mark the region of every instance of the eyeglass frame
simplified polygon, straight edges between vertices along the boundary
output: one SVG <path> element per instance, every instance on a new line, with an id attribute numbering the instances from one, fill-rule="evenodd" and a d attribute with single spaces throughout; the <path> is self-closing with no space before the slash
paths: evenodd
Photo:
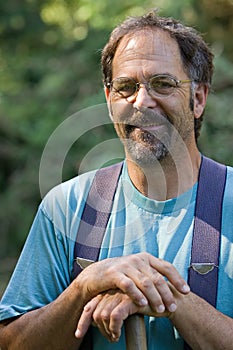
<path id="1" fill-rule="evenodd" d="M 125 96 L 121 93 L 115 89 L 116 92 L 124 98 L 129 98 L 137 94 L 139 90 L 142 85 L 145 86 L 147 91 L 150 95 L 160 97 L 160 98 L 167 97 L 171 96 L 174 92 L 175 89 L 180 87 L 182 84 L 187 83 L 191 83 L 195 81 L 191 79 L 179 80 L 178 80 L 174 77 L 168 74 L 158 74 L 151 76 L 149 80 L 146 83 L 138 82 L 133 78 L 129 77 L 119 77 L 114 79 L 109 83 L 106 84 L 106 86 L 109 90 L 114 89 L 113 84 L 117 79 L 128 79 L 133 82 L 135 83 L 135 91 L 131 94 L 129 96 Z M 161 94 L 157 92 L 152 88 L 150 87 L 150 83 L 152 79 L 159 77 L 163 77 L 171 79 L 175 84 L 175 86 L 171 86 L 171 88 L 173 88 L 171 92 L 167 94 Z M 152 94 L 151 92 L 152 89 Z"/>

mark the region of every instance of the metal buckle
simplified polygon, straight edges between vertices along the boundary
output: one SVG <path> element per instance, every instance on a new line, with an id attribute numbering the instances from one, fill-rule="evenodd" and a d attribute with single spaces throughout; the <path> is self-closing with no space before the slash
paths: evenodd
<path id="1" fill-rule="evenodd" d="M 191 268 L 198 273 L 202 275 L 205 275 L 212 271 L 216 266 L 218 269 L 218 266 L 213 263 L 193 263 L 190 265 L 190 269 Z"/>
<path id="2" fill-rule="evenodd" d="M 79 265 L 81 269 L 83 269 L 87 267 L 96 261 L 91 260 L 78 257 L 76 257 L 76 259 L 75 259 L 77 264 Z"/>

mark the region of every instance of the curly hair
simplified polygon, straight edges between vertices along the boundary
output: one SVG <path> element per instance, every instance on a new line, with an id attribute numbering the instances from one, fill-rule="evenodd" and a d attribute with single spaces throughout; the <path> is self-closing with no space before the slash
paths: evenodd
<path id="1" fill-rule="evenodd" d="M 131 17 L 127 19 L 114 29 L 111 34 L 108 42 L 103 49 L 101 60 L 104 84 L 106 85 L 112 81 L 112 64 L 115 54 L 120 42 L 126 35 L 135 33 L 144 29 L 160 29 L 169 33 L 171 37 L 175 39 L 179 48 L 184 69 L 189 78 L 195 82 L 204 84 L 210 87 L 211 85 L 214 67 L 213 66 L 213 54 L 207 44 L 202 37 L 194 28 L 183 25 L 182 23 L 172 18 L 162 17 L 158 16 L 157 11 L 153 11 L 139 17 Z M 200 131 L 203 115 L 200 119 L 195 119 L 195 137 L 198 138 Z"/>

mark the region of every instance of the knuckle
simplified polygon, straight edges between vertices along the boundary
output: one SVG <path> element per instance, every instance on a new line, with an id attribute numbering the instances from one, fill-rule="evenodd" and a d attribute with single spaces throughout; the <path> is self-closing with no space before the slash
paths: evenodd
<path id="1" fill-rule="evenodd" d="M 137 253 L 137 258 L 143 261 L 144 262 L 149 260 L 150 254 L 147 252 L 142 252 L 138 254 Z"/>
<path id="2" fill-rule="evenodd" d="M 130 264 L 135 265 L 137 265 L 140 259 L 140 254 L 132 254 L 129 256 L 130 262 Z"/>
<path id="3" fill-rule="evenodd" d="M 154 277 L 154 281 L 153 279 L 154 285 L 156 285 L 158 287 L 160 287 L 166 283 L 163 276 L 161 274 L 157 273 Z"/>
<path id="4" fill-rule="evenodd" d="M 152 257 L 151 256 L 151 254 L 147 252 L 143 252 L 141 253 L 143 257 L 148 258 Z"/>
<path id="5" fill-rule="evenodd" d="M 151 287 L 152 285 L 152 281 L 147 277 L 143 277 L 141 280 L 142 287 L 145 289 L 147 289 Z"/>
<path id="6" fill-rule="evenodd" d="M 101 319 L 101 314 L 98 312 L 94 312 L 92 317 L 95 323 L 98 324 L 101 322 L 102 318 Z"/>
<path id="7" fill-rule="evenodd" d="M 123 261 L 121 264 L 120 271 L 123 272 L 127 271 L 129 269 L 129 265 L 127 261 Z"/>
<path id="8" fill-rule="evenodd" d="M 100 318 L 105 321 L 109 321 L 110 316 L 109 313 L 104 310 L 103 310 L 100 315 Z"/>
<path id="9" fill-rule="evenodd" d="M 133 286 L 133 282 L 130 279 L 126 278 L 122 278 L 119 282 L 120 289 L 124 291 L 128 291 L 131 290 L 132 286 Z"/>
<path id="10" fill-rule="evenodd" d="M 111 318 L 114 323 L 118 323 L 120 322 L 122 318 L 121 311 L 120 309 L 117 309 L 113 310 L 111 314 Z"/>
<path id="11" fill-rule="evenodd" d="M 113 265 L 111 265 L 107 267 L 105 274 L 110 277 L 114 275 L 116 271 L 115 268 L 115 266 Z"/>

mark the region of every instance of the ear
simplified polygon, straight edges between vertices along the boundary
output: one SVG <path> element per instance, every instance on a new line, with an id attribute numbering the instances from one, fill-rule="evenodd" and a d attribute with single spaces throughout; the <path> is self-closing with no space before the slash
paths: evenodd
<path id="1" fill-rule="evenodd" d="M 105 96 L 108 108 L 109 114 L 110 119 L 113 121 L 112 111 L 110 97 L 110 92 L 109 88 L 105 86 L 104 89 Z"/>
<path id="2" fill-rule="evenodd" d="M 207 84 L 199 84 L 195 87 L 194 94 L 194 117 L 198 119 L 199 118 L 200 118 L 204 111 L 206 104 L 207 97 L 209 92 L 209 88 L 205 85 Z"/>
<path id="3" fill-rule="evenodd" d="M 110 93 L 110 91 L 108 87 L 104 86 L 104 89 L 105 97 L 108 104 Z"/>

